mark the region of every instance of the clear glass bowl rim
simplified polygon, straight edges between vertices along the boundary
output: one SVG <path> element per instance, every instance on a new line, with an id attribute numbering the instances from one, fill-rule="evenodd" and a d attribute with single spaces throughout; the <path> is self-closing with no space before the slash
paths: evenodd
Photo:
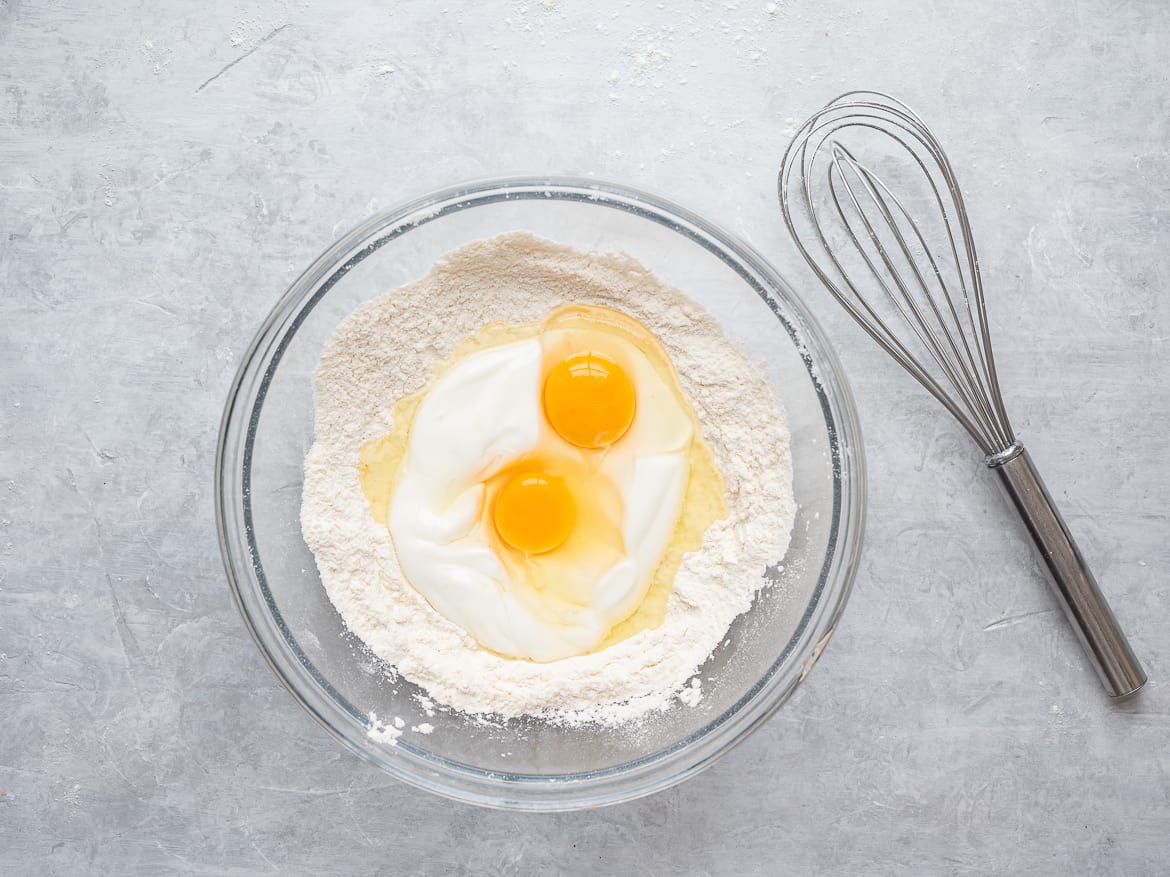
<path id="1" fill-rule="evenodd" d="M 352 752 L 412 786 L 468 803 L 517 810 L 571 810 L 617 803 L 666 789 L 700 772 L 747 737 L 782 706 L 808 674 L 833 633 L 851 591 L 861 549 L 864 521 L 866 482 L 862 438 L 856 408 L 843 370 L 821 327 L 786 282 L 757 251 L 709 221 L 654 194 L 591 178 L 553 176 L 499 178 L 466 183 L 438 191 L 376 214 L 337 240 L 294 282 L 267 317 L 243 357 L 225 403 L 215 458 L 215 511 L 220 549 L 233 597 L 248 630 L 273 673 L 295 699 L 330 735 Z M 243 510 L 248 500 L 248 458 L 268 380 L 279 363 L 271 358 L 336 278 L 387 241 L 449 213 L 503 200 L 544 198 L 583 201 L 630 212 L 662 224 L 718 256 L 758 293 L 792 338 L 812 378 L 825 416 L 834 473 L 833 519 L 829 547 L 811 601 L 789 643 L 763 677 L 729 710 L 689 737 L 642 759 L 589 773 L 546 775 L 500 774 L 449 761 L 409 746 L 380 747 L 367 740 L 362 718 L 336 701 L 329 686 L 294 642 L 254 567 L 260 563 Z M 783 312 L 772 296 L 784 299 Z"/>

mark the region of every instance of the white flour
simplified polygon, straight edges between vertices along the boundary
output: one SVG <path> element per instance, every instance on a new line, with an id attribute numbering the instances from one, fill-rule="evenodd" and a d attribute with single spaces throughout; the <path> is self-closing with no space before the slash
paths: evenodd
<path id="1" fill-rule="evenodd" d="M 693 706 L 701 700 L 701 686 L 694 674 L 764 584 L 764 568 L 785 554 L 794 516 L 788 436 L 784 417 L 760 367 L 746 360 L 702 309 L 628 258 L 587 254 L 525 234 L 512 234 L 470 245 L 448 255 L 425 278 L 365 304 L 343 322 L 324 349 L 315 384 L 315 442 L 306 461 L 302 527 L 329 596 L 349 628 L 377 654 L 440 703 L 465 712 L 541 716 L 557 721 L 617 724 L 672 704 Z M 502 658 L 480 647 L 471 636 L 436 612 L 402 577 L 387 530 L 373 520 L 358 478 L 360 445 L 389 431 L 393 402 L 427 384 L 434 364 L 451 354 L 457 343 L 491 321 L 523 322 L 541 320 L 554 308 L 567 302 L 610 306 L 632 315 L 657 335 L 669 353 L 727 483 L 729 516 L 708 529 L 701 549 L 686 556 L 677 575 L 664 622 L 600 652 L 545 664 Z"/>

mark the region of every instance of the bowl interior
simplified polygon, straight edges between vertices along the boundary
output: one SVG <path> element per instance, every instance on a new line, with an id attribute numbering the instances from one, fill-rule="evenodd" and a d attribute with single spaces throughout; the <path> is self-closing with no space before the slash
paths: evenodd
<path id="1" fill-rule="evenodd" d="M 587 803 L 624 797 L 674 782 L 731 745 L 779 704 L 808 670 L 848 591 L 860 512 L 859 448 L 848 394 L 815 327 L 782 282 L 751 254 L 660 204 L 627 192 L 564 184 L 492 186 L 434 198 L 370 221 L 320 259 L 282 301 L 249 354 L 225 419 L 221 465 L 221 531 L 227 563 L 245 618 L 273 667 L 301 702 L 349 747 L 407 780 L 455 796 L 496 804 Z M 701 671 L 703 699 L 697 707 L 672 709 L 624 729 L 553 726 L 531 719 L 483 723 L 427 703 L 425 695 L 350 636 L 326 595 L 299 526 L 304 460 L 313 439 L 312 379 L 323 346 L 342 319 L 364 302 L 422 276 L 446 253 L 468 242 L 520 229 L 587 251 L 628 254 L 707 309 L 749 358 L 762 362 L 789 421 L 797 514 L 790 549 L 768 569 L 773 584 L 760 593 L 751 612 L 739 618 Z M 389 725 L 400 718 L 404 733 L 394 744 L 367 735 L 370 714 Z M 431 733 L 413 730 L 426 722 Z"/>

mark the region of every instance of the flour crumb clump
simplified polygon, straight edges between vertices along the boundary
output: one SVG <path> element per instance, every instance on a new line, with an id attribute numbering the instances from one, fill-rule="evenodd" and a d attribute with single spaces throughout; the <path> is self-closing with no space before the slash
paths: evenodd
<path id="1" fill-rule="evenodd" d="M 364 304 L 342 322 L 324 349 L 315 379 L 315 441 L 307 457 L 301 523 L 329 597 L 351 631 L 400 675 L 426 690 L 425 713 L 432 716 L 436 702 L 465 713 L 509 717 L 529 715 L 560 723 L 624 724 L 656 710 L 698 705 L 704 697 L 696 672 L 766 583 L 765 568 L 785 555 L 795 513 L 787 423 L 761 366 L 746 359 L 705 310 L 627 257 L 582 252 L 524 233 L 513 233 L 466 246 L 445 256 L 424 278 Z M 374 521 L 359 480 L 358 459 L 362 443 L 390 432 L 393 402 L 429 384 L 434 364 L 451 356 L 457 344 L 490 322 L 536 322 L 560 305 L 573 303 L 615 308 L 644 323 L 665 346 L 727 484 L 728 516 L 707 529 L 700 550 L 687 554 L 676 576 L 664 622 L 601 651 L 544 664 L 504 658 L 480 646 L 472 636 L 437 612 L 402 576 L 388 530 Z M 394 744 L 403 731 L 370 715 L 369 736 Z M 409 729 L 427 735 L 434 727 L 425 722 Z"/>
<path id="2" fill-rule="evenodd" d="M 370 712 L 367 718 L 367 737 L 374 741 L 390 745 L 397 745 L 398 738 L 402 735 L 401 726 L 397 727 L 393 724 L 388 724 L 381 721 L 375 712 Z"/>

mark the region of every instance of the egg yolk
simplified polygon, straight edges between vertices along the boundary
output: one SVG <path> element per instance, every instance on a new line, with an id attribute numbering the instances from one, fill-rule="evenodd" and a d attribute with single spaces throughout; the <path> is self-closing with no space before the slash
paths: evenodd
<path id="1" fill-rule="evenodd" d="M 572 495 L 562 479 L 545 473 L 528 471 L 515 475 L 500 490 L 493 507 L 493 520 L 501 539 L 516 550 L 534 554 L 545 553 L 558 547 L 569 537 L 575 524 L 576 510 Z"/>
<path id="2" fill-rule="evenodd" d="M 598 352 L 584 352 L 565 359 L 551 369 L 545 381 L 543 399 L 546 415 L 553 429 L 568 442 L 579 447 L 593 449 L 607 447 L 621 437 L 632 423 L 635 411 L 635 393 L 631 379 L 617 362 Z"/>

